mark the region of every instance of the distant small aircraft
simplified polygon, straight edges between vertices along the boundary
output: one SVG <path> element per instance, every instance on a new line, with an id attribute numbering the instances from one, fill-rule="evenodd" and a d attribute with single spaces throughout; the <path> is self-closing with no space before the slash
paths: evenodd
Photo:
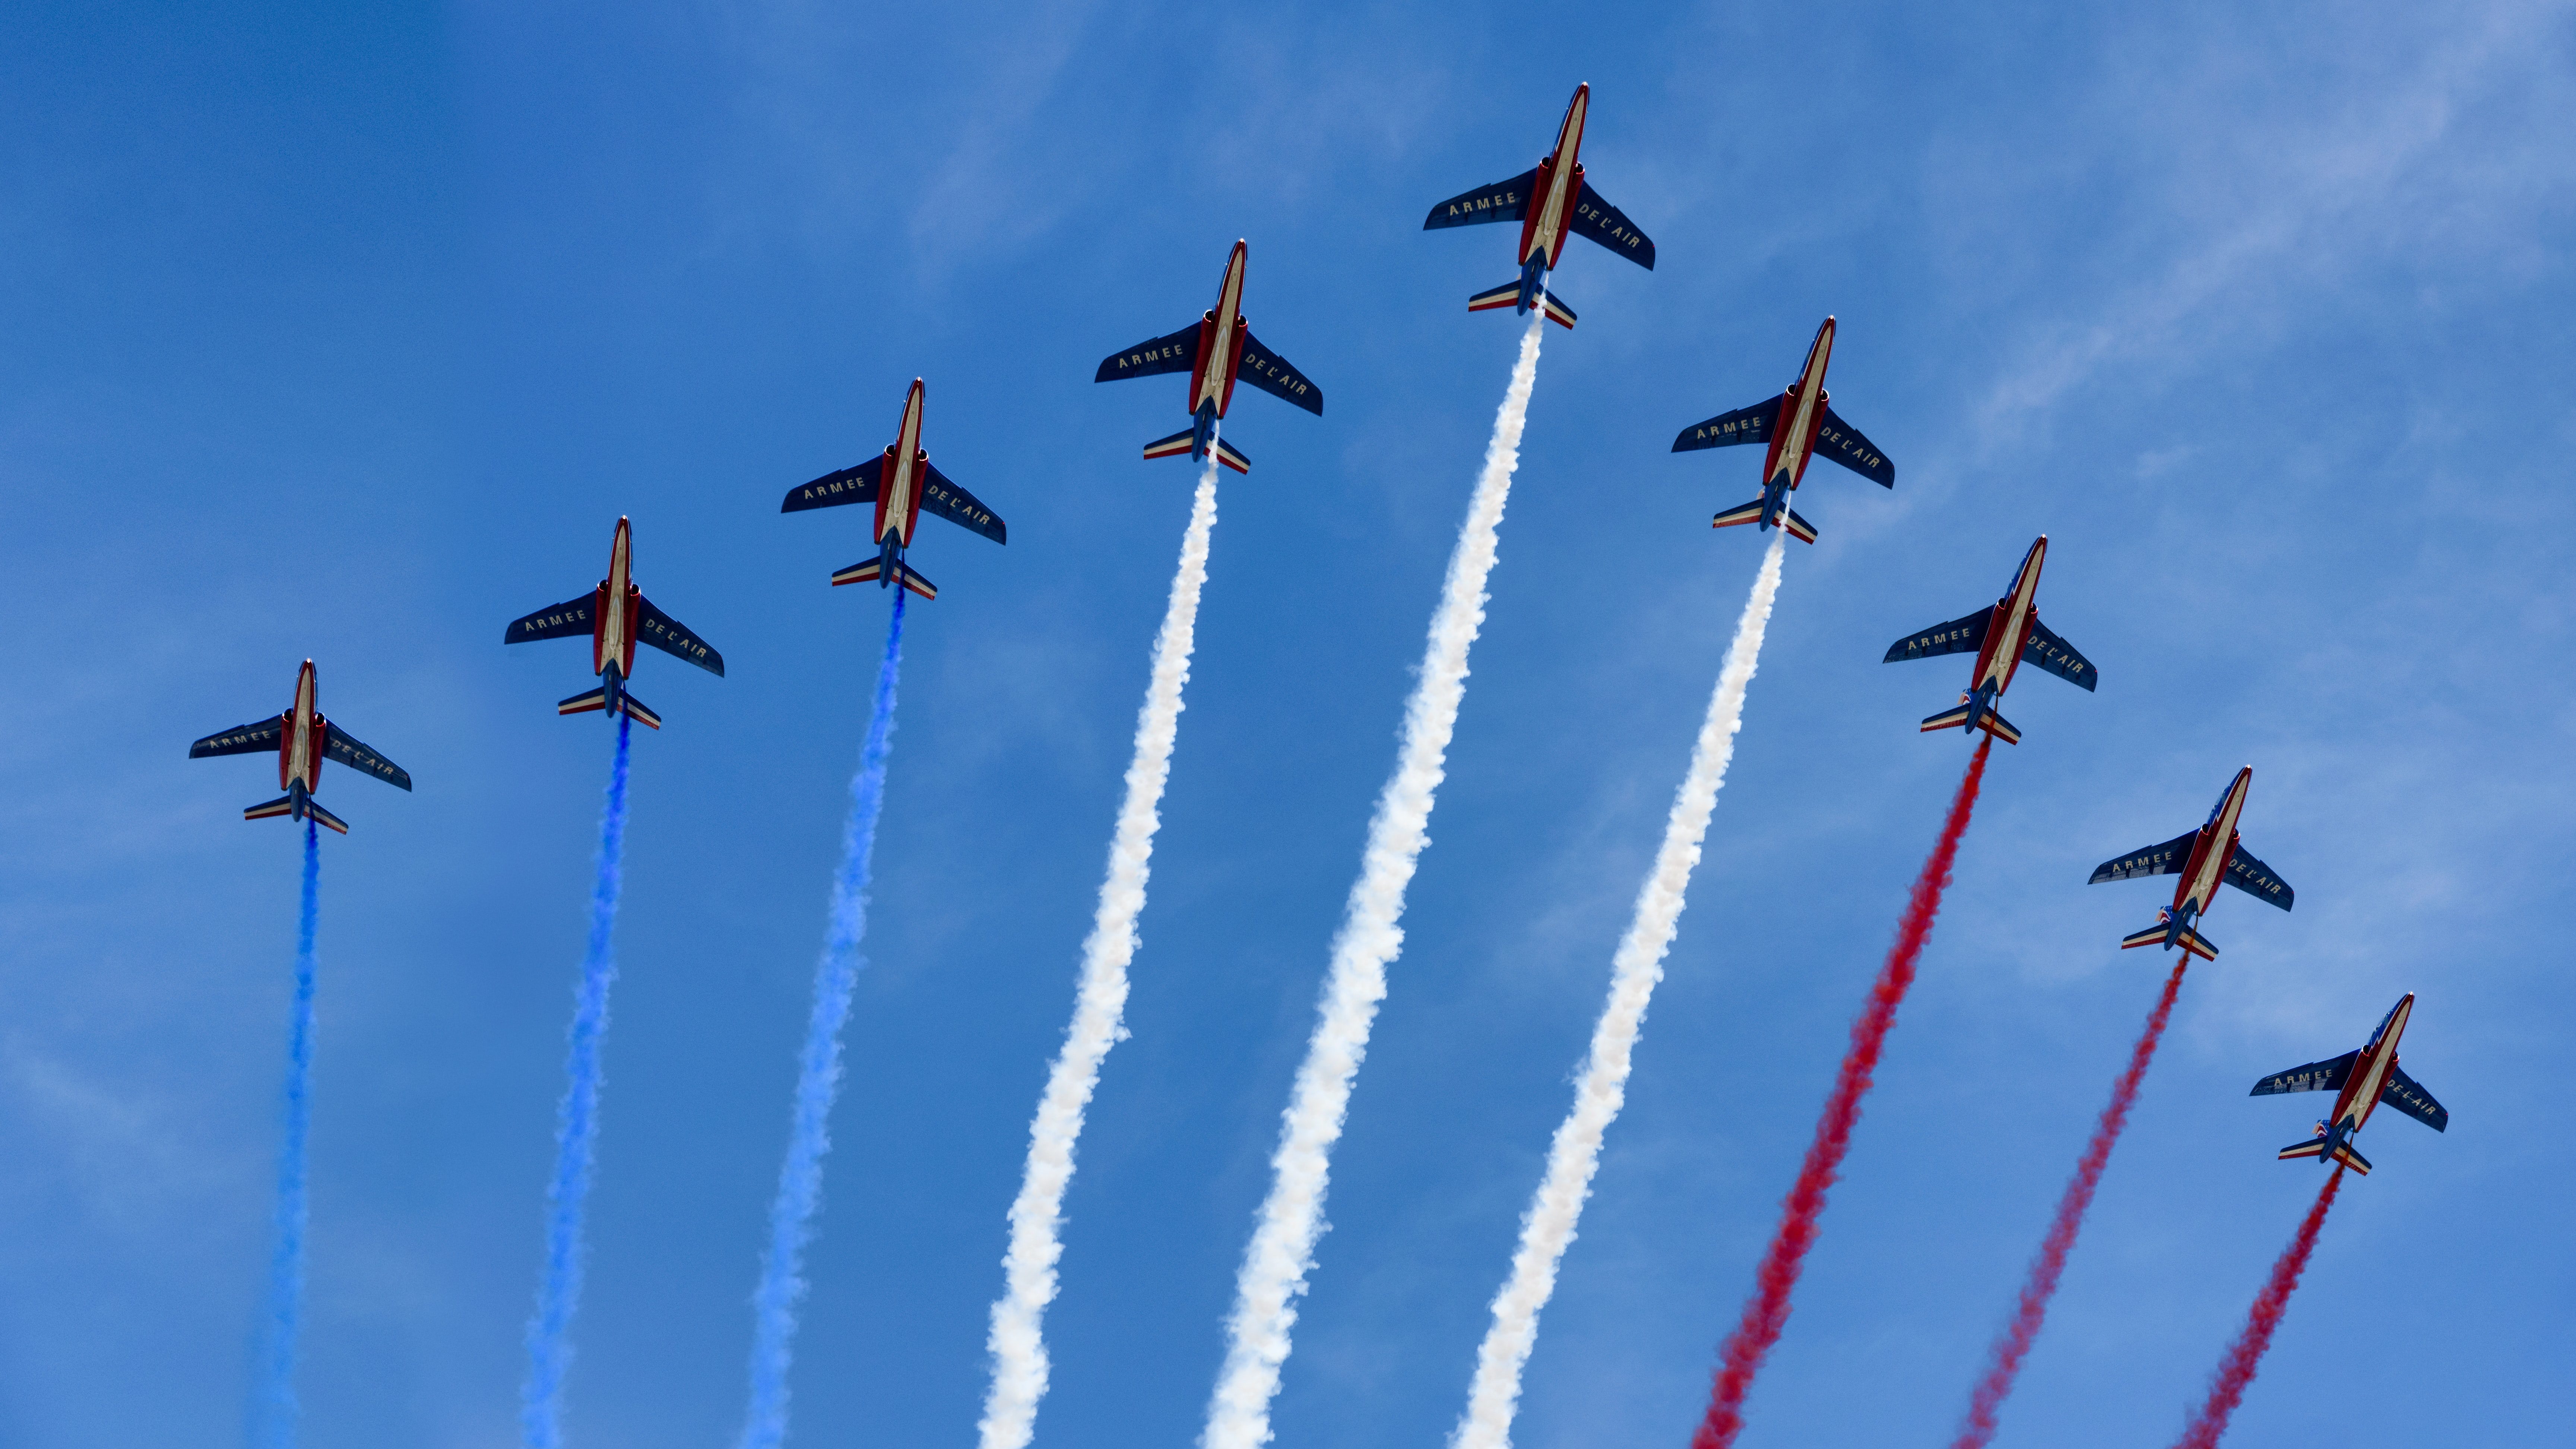
<path id="1" fill-rule="evenodd" d="M 1676 436 L 1673 453 L 1753 443 L 1767 443 L 1762 495 L 1754 501 L 1715 515 L 1713 528 L 1757 524 L 1760 531 L 1783 525 L 1791 535 L 1811 544 L 1817 539 L 1815 527 L 1787 506 L 1789 495 L 1798 488 L 1809 460 L 1821 455 L 1891 490 L 1895 480 L 1894 467 L 1875 446 L 1832 411 L 1823 385 L 1836 328 L 1836 318 L 1828 316 L 1818 331 L 1798 380 L 1776 397 L 1696 424 Z"/>
<path id="2" fill-rule="evenodd" d="M 322 760 L 330 758 L 409 792 L 413 785 L 405 771 L 328 720 L 317 710 L 317 675 L 310 658 L 300 667 L 291 706 L 282 714 L 203 738 L 192 744 L 188 756 L 193 759 L 276 751 L 281 786 L 287 792 L 282 798 L 245 808 L 245 820 L 285 815 L 298 822 L 308 818 L 345 836 L 349 826 L 314 801 Z"/>
<path id="3" fill-rule="evenodd" d="M 2286 911 L 2292 909 L 2295 892 L 2267 866 L 2240 846 L 2236 826 L 2250 787 L 2251 766 L 2242 769 L 2220 798 L 2206 823 L 2196 831 L 2101 864 L 2087 883 L 2166 874 L 2180 875 L 2172 905 L 2159 911 L 2159 924 L 2123 938 L 2122 949 L 2158 945 L 2169 950 L 2179 946 L 2188 953 L 2214 961 L 2218 948 L 2199 934 L 2193 924 L 2206 913 L 2220 880 Z"/>
<path id="4" fill-rule="evenodd" d="M 2028 551 L 2008 592 L 1991 607 L 1900 639 L 1889 648 L 1882 662 L 1893 662 L 1977 650 L 1969 691 L 1962 694 L 1959 707 L 1924 719 L 1919 728 L 1924 732 L 1960 727 L 1972 736 L 1980 728 L 2008 743 L 2018 743 L 2020 732 L 2001 716 L 1996 706 L 2024 659 L 2089 691 L 2095 690 L 2097 671 L 2074 647 L 2039 623 L 2034 600 L 2048 542 L 2042 534 Z"/>
<path id="5" fill-rule="evenodd" d="M 1212 446 L 1223 465 L 1248 475 L 1249 457 L 1217 436 L 1217 421 L 1225 416 L 1238 378 L 1319 416 L 1324 409 L 1320 389 L 1251 335 L 1240 309 L 1247 257 L 1247 244 L 1239 238 L 1229 256 L 1216 307 L 1180 331 L 1143 342 L 1105 358 L 1096 371 L 1095 383 L 1186 371 L 1191 377 L 1189 400 L 1193 427 L 1144 445 L 1144 459 L 1184 456 L 1203 461 Z"/>
<path id="6" fill-rule="evenodd" d="M 833 586 L 876 580 L 882 588 L 897 583 L 928 600 L 936 598 L 936 586 L 909 567 L 904 557 L 921 514 L 925 509 L 1000 543 L 1007 543 L 1005 523 L 931 464 L 920 444 L 924 398 L 924 383 L 918 377 L 911 384 L 895 440 L 883 453 L 851 468 L 832 473 L 790 490 L 782 503 L 782 513 L 869 502 L 877 504 L 872 535 L 879 548 L 877 557 L 834 572 Z"/>
<path id="7" fill-rule="evenodd" d="M 2415 995 L 2409 992 L 2398 1001 L 2363 1047 L 2335 1058 L 2292 1068 L 2258 1080 L 2249 1096 L 2328 1090 L 2339 1092 L 2326 1121 L 2318 1122 L 2314 1138 L 2279 1150 L 2279 1160 L 2314 1158 L 2346 1166 L 2366 1176 L 2372 1167 L 2350 1144 L 2381 1102 L 2440 1131 L 2447 1131 L 2448 1111 L 2399 1067 L 2398 1044 L 2410 1017 Z"/>
<path id="8" fill-rule="evenodd" d="M 639 640 L 721 677 L 725 671 L 721 655 L 646 599 L 631 579 L 631 530 L 628 518 L 621 517 L 616 524 L 608 575 L 595 590 L 513 621 L 505 630 L 505 644 L 589 635 L 593 646 L 594 671 L 603 679 L 601 687 L 558 702 L 559 715 L 601 711 L 611 715 L 622 714 L 658 730 L 661 718 L 624 687 L 631 676 Z"/>
<path id="9" fill-rule="evenodd" d="M 1512 305 L 1517 315 L 1542 306 L 1550 319 L 1570 329 L 1577 315 L 1548 289 L 1548 280 L 1569 235 L 1580 234 L 1650 270 L 1655 265 L 1655 246 L 1626 216 L 1600 196 L 1586 181 L 1579 154 L 1588 107 L 1588 84 L 1579 85 L 1565 113 L 1555 148 L 1531 170 L 1435 205 L 1424 223 L 1425 230 L 1508 221 L 1523 223 L 1516 253 L 1522 272 L 1517 280 L 1470 297 L 1469 311 L 1495 310 Z"/>

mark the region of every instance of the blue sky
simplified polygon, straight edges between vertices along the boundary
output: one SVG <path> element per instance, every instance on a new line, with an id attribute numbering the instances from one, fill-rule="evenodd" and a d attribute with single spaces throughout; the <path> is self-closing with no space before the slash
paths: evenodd
<path id="1" fill-rule="evenodd" d="M 2563 966 L 2575 740 L 2569 575 L 2576 153 L 2567 6 L 14 6 L 0 58 L 0 1440 L 136 1445 L 239 1432 L 263 1265 L 291 955 L 296 841 L 241 806 L 267 796 L 267 765 L 185 761 L 188 740 L 282 707 L 305 656 L 327 711 L 413 773 L 402 794 L 326 773 L 322 799 L 355 827 L 325 842 L 305 1442 L 387 1449 L 509 1443 L 608 731 L 548 707 L 585 678 L 571 645 L 504 650 L 503 622 L 595 580 L 619 513 L 637 526 L 638 576 L 726 654 L 721 681 L 648 657 L 637 685 L 670 726 L 639 745 L 588 1291 L 568 1395 L 575 1443 L 656 1448 L 729 1442 L 764 1221 L 884 596 L 823 586 L 865 527 L 835 514 L 779 517 L 785 487 L 858 459 L 890 437 L 906 383 L 928 385 L 927 447 L 1012 526 L 1009 547 L 926 524 L 914 557 L 943 588 L 909 621 L 877 892 L 795 1384 L 798 1440 L 965 1444 L 1027 1118 L 1068 1009 L 1190 472 L 1135 450 L 1184 422 L 1177 379 L 1103 388 L 1091 369 L 1208 306 L 1228 244 L 1250 243 L 1246 313 L 1329 399 L 1321 421 L 1247 392 L 1226 430 L 1256 461 L 1224 485 L 1197 656 L 1135 968 L 1130 1040 L 1110 1058 L 1070 1201 L 1042 1444 L 1182 1446 L 1222 1353 L 1222 1311 L 1514 331 L 1466 295 L 1507 279 L 1505 229 L 1421 234 L 1432 201 L 1527 168 L 1577 79 L 1594 85 L 1590 179 L 1658 241 L 1651 275 L 1577 243 L 1556 279 L 1583 324 L 1551 336 L 1407 946 L 1361 1080 L 1279 1405 L 1281 1444 L 1419 1449 L 1453 1424 L 1525 1202 L 1758 551 L 1713 510 L 1751 496 L 1755 459 L 1665 452 L 1682 426 L 1787 382 L 1818 319 L 1841 317 L 1834 404 L 1896 461 L 1899 488 L 1819 468 L 1799 499 L 1824 537 L 1793 555 L 1709 849 L 1529 1382 L 1524 1445 L 1681 1442 L 1964 749 L 1912 723 L 1954 698 L 1965 665 L 1881 666 L 1909 630 L 1991 600 L 2035 533 L 2049 624 L 2100 666 L 2098 695 L 2031 673 L 1792 1319 L 1750 1406 L 1747 1444 L 1939 1442 L 1969 1385 L 2161 971 L 2112 949 L 2161 903 L 2148 884 L 2084 886 L 2094 862 L 2197 823 L 2229 774 L 2255 767 L 2246 842 L 2299 892 L 2288 916 L 2231 893 L 1999 1443 L 2169 1442 L 2311 1192 L 2306 1101 L 2247 1100 L 2258 1074 L 2353 1047 L 2402 990 L 2420 991 L 2407 1066 L 2454 1114 L 2446 1137 L 2397 1119 L 2349 1189 L 2237 1425 L 2244 1442 L 2322 1444 L 2358 1413 L 2388 1438 L 2548 1443 L 2567 1355 L 2576 1156 L 2550 1113 L 2576 1000 Z"/>

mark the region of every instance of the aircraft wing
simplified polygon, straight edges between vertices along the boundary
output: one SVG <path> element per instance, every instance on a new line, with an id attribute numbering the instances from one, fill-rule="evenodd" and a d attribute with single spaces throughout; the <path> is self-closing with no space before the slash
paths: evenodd
<path id="1" fill-rule="evenodd" d="M 284 715 L 277 715 L 203 738 L 193 743 L 189 751 L 189 758 L 204 758 L 275 751 L 279 749 L 285 724 Z"/>
<path id="2" fill-rule="evenodd" d="M 2183 870 L 2199 831 L 2193 830 L 2161 844 L 2145 847 L 2101 864 L 2088 880 L 2087 884 L 2165 874 L 2178 874 Z"/>
<path id="3" fill-rule="evenodd" d="M 2061 637 L 2046 628 L 2034 614 L 2030 619 L 2030 631 L 2022 652 L 2025 659 L 2043 669 L 2090 691 L 2095 689 L 2098 670 Z"/>
<path id="4" fill-rule="evenodd" d="M 413 788 L 408 773 L 334 724 L 328 724 L 325 751 L 327 757 L 407 791 Z"/>
<path id="5" fill-rule="evenodd" d="M 2447 1131 L 2448 1112 L 2419 1084 L 2405 1074 L 2397 1063 L 2392 1062 L 2388 1079 L 2384 1082 L 2380 1096 L 2382 1103 L 2419 1120 L 2438 1131 Z"/>
<path id="6" fill-rule="evenodd" d="M 2286 911 L 2292 908 L 2296 893 L 2268 867 L 2239 845 L 2233 852 L 2223 876 L 2225 882 Z"/>
<path id="7" fill-rule="evenodd" d="M 1151 339 L 1120 351 L 1103 360 L 1095 374 L 1095 382 L 1190 371 L 1195 364 L 1201 330 L 1200 321 L 1194 321 L 1186 327 L 1169 335 Z"/>
<path id="8" fill-rule="evenodd" d="M 966 491 L 944 475 L 935 466 L 925 463 L 927 478 L 921 501 L 922 507 L 999 543 L 1007 543 L 1005 523 Z"/>
<path id="9" fill-rule="evenodd" d="M 2357 1050 L 2332 1059 L 2306 1064 L 2267 1076 L 2256 1083 L 2249 1095 L 2264 1095 L 2314 1091 L 2333 1091 L 2341 1089 L 2358 1057 Z"/>
<path id="10" fill-rule="evenodd" d="M 721 677 L 724 673 L 723 657 L 689 629 L 655 607 L 650 601 L 639 596 L 640 614 L 638 641 L 652 646 Z"/>
<path id="11" fill-rule="evenodd" d="M 590 635 L 593 631 L 593 609 L 599 592 L 595 589 L 582 595 L 515 620 L 505 627 L 505 644 Z"/>
<path id="12" fill-rule="evenodd" d="M 1782 394 L 1757 404 L 1718 416 L 1684 429 L 1677 437 L 1671 451 L 1679 452 L 1750 443 L 1768 443 L 1786 395 Z"/>
<path id="13" fill-rule="evenodd" d="M 1533 168 L 1516 176 L 1478 188 L 1432 207 L 1423 229 L 1438 229 L 1481 223 L 1524 220 L 1534 189 L 1537 171 Z"/>
<path id="14" fill-rule="evenodd" d="M 1966 616 L 1908 635 L 1890 646 L 1882 662 L 1896 662 L 1981 649 L 1995 610 L 1991 605 Z"/>
<path id="15" fill-rule="evenodd" d="M 826 475 L 789 490 L 782 503 L 781 513 L 876 501 L 885 455 L 880 452 L 859 465 Z"/>
<path id="16" fill-rule="evenodd" d="M 1583 236 L 1651 270 L 1655 261 L 1655 245 L 1625 215 L 1599 195 L 1587 181 L 1581 187 L 1574 216 L 1569 220 L 1568 231 Z"/>
<path id="17" fill-rule="evenodd" d="M 1828 407 L 1824 408 L 1822 423 L 1816 442 L 1816 455 L 1828 459 L 1892 490 L 1895 480 L 1894 467 L 1877 448 Z"/>
<path id="18" fill-rule="evenodd" d="M 1239 379 L 1319 416 L 1324 411 L 1321 391 L 1285 360 L 1262 345 L 1247 329 L 1244 335 L 1245 349 L 1237 370 Z"/>

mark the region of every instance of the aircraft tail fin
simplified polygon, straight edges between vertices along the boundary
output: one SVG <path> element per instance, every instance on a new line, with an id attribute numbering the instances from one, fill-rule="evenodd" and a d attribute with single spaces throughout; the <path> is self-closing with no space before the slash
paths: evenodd
<path id="1" fill-rule="evenodd" d="M 1250 465 L 1249 458 L 1220 436 L 1213 440 L 1213 446 L 1220 462 L 1225 466 L 1248 476 Z"/>
<path id="2" fill-rule="evenodd" d="M 2350 1168 L 2360 1175 L 2368 1175 L 2371 1170 L 2369 1162 L 2351 1146 L 2349 1140 L 2337 1143 L 2332 1155 L 2333 1161 L 2342 1166 Z"/>
<path id="3" fill-rule="evenodd" d="M 1472 312 L 1499 309 L 1518 306 L 1522 288 L 1521 281 L 1515 280 L 1473 295 L 1468 300 L 1468 309 Z"/>
<path id="4" fill-rule="evenodd" d="M 558 709 L 559 715 L 568 715 L 605 710 L 606 704 L 606 691 L 605 686 L 559 701 Z"/>
<path id="5" fill-rule="evenodd" d="M 1947 729 L 1962 729 L 1972 732 L 1978 729 L 1987 729 L 2006 743 L 2017 744 L 2021 733 L 1990 705 L 1984 706 L 1981 718 L 1970 720 L 1971 713 L 1978 708 L 1972 701 L 1963 700 L 1958 706 L 1920 721 L 1919 732 L 1928 732 Z M 2161 927 L 2154 934 L 2161 940 Z"/>
<path id="6" fill-rule="evenodd" d="M 1549 319 L 1570 330 L 1576 325 L 1576 313 L 1552 292 L 1541 292 L 1540 300 Z"/>
<path id="7" fill-rule="evenodd" d="M 559 701 L 558 713 L 564 715 L 607 710 L 607 689 L 603 687 Z M 658 730 L 661 726 L 661 717 L 628 691 L 620 690 L 618 702 L 618 709 L 637 722 Z"/>
<path id="8" fill-rule="evenodd" d="M 244 820 L 271 818 L 290 814 L 293 806 L 293 797 L 289 795 L 246 808 L 243 813 Z"/>
<path id="9" fill-rule="evenodd" d="M 345 836 L 350 828 L 345 823 L 315 802 L 308 798 L 305 809 L 311 818 L 323 826 Z"/>
<path id="10" fill-rule="evenodd" d="M 1787 531 L 1801 541 L 1813 545 L 1816 541 L 1817 534 L 1815 527 L 1792 509 L 1784 507 L 1782 513 Z"/>
<path id="11" fill-rule="evenodd" d="M 883 558 L 871 558 L 833 573 L 831 583 L 836 586 L 857 583 L 882 581 Z M 898 563 L 897 572 L 901 585 L 927 600 L 936 600 L 937 587 L 906 563 Z"/>
<path id="12" fill-rule="evenodd" d="M 2366 1176 L 2371 1170 L 2371 1164 L 2345 1139 L 2335 1140 L 2329 1154 L 2328 1139 L 2320 1136 L 2281 1149 L 2277 1155 L 2279 1160 L 2321 1159 L 2330 1157 L 2332 1162 Z"/>
<path id="13" fill-rule="evenodd" d="M 2122 949 L 2179 944 L 2188 954 L 2214 961 L 2218 952 L 2217 947 L 2187 926 L 2177 932 L 2167 923 L 2160 923 L 2123 938 Z"/>
<path id="14" fill-rule="evenodd" d="M 1715 514 L 1712 524 L 1712 528 L 1752 525 L 1760 522 L 1765 500 L 1758 498 L 1752 502 Z"/>
<path id="15" fill-rule="evenodd" d="M 2280 1149 L 2277 1155 L 2278 1160 L 2288 1161 L 2322 1157 L 2326 1140 L 2320 1136 Z"/>

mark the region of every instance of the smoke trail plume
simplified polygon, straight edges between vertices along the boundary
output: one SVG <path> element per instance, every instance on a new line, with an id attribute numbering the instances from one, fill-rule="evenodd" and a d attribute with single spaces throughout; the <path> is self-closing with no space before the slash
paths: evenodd
<path id="1" fill-rule="evenodd" d="M 2024 1359 L 2036 1339 L 2102 1175 L 2170 1019 L 2189 958 L 2175 964 L 2073 1174 L 2065 1188 L 2042 1246 L 2032 1264 L 2011 1320 L 1992 1346 L 1988 1370 L 1978 1385 L 1952 1449 L 1985 1449 L 1997 1432 L 1999 1408 L 2012 1391 Z"/>
<path id="2" fill-rule="evenodd" d="M 587 939 L 576 996 L 576 1010 L 568 1033 L 567 1088 L 558 1110 L 558 1152 L 547 1194 L 546 1250 L 537 1305 L 525 1333 L 530 1365 L 522 1396 L 521 1427 L 528 1449 L 555 1449 L 561 1442 L 561 1395 L 570 1356 L 569 1329 L 579 1299 L 583 1269 L 583 1214 L 591 1181 L 601 1075 L 600 1047 L 608 1021 L 608 994 L 617 974 L 611 944 L 621 885 L 622 842 L 626 819 L 631 718 L 621 712 L 601 825 Z"/>
<path id="3" fill-rule="evenodd" d="M 1532 311 L 1462 530 L 1454 548 L 1413 693 L 1407 703 L 1397 766 L 1379 797 L 1366 842 L 1362 869 L 1348 900 L 1306 1057 L 1299 1069 L 1273 1161 L 1273 1181 L 1241 1265 L 1226 1352 L 1201 1440 L 1206 1449 L 1259 1449 L 1270 1437 L 1269 1412 L 1322 1222 L 1331 1151 L 1341 1132 L 1350 1092 L 1385 986 L 1385 968 L 1401 948 L 1404 896 L 1420 855 L 1463 693 L 1470 647 L 1482 624 L 1486 580 L 1496 559 L 1496 534 L 1516 464 L 1539 352 L 1543 308 Z"/>
<path id="4" fill-rule="evenodd" d="M 254 1443 L 268 1449 L 290 1449 L 295 1441 L 298 1410 L 294 1384 L 305 1276 L 305 1236 L 307 1224 L 307 1171 L 315 981 L 315 942 L 318 912 L 318 825 L 309 817 L 305 823 L 294 989 L 290 1017 L 287 1072 L 283 1093 L 283 1140 L 279 1159 L 273 1245 L 254 1420 Z"/>
<path id="5" fill-rule="evenodd" d="M 1677 927 L 1718 792 L 1722 787 L 1781 576 L 1786 532 L 1775 533 L 1740 617 L 1657 856 L 1614 957 L 1612 986 L 1596 1027 L 1572 1108 L 1552 1140 L 1545 1177 L 1525 1217 L 1509 1279 L 1492 1304 L 1493 1321 L 1483 1341 L 1466 1410 L 1452 1438 L 1453 1449 L 1507 1449 L 1524 1367 L 1533 1347 L 1540 1313 L 1552 1295 L 1561 1258 L 1573 1238 L 1597 1168 L 1605 1132 L 1621 1110 L 1635 1045 Z"/>
<path id="6" fill-rule="evenodd" d="M 1056 1293 L 1062 1203 L 1075 1167 L 1075 1150 L 1105 1057 L 1121 1036 L 1128 966 L 1138 946 L 1136 924 L 1145 902 L 1151 855 L 1194 646 L 1194 630 L 1215 518 L 1218 462 L 1212 448 L 1202 469 L 1162 625 L 1152 649 L 1148 689 L 1138 717 L 1134 749 L 1091 932 L 1084 945 L 1075 1012 L 1032 1124 L 1022 1185 L 1011 1209 L 1005 1293 L 992 1307 L 988 1344 L 993 1376 L 980 1426 L 981 1449 L 1024 1449 L 1032 1436 L 1036 1409 L 1047 1388 L 1050 1361 L 1041 1332 L 1044 1311 Z"/>
<path id="7" fill-rule="evenodd" d="M 851 783 L 841 860 L 834 879 L 826 941 L 818 966 L 792 1111 L 789 1143 L 770 1217 L 769 1241 L 753 1299 L 755 1316 L 747 1415 L 740 1442 L 747 1449 L 775 1449 L 786 1437 L 789 1376 L 802 1282 L 801 1261 L 819 1204 L 830 1117 L 841 1079 L 841 1034 L 850 1008 L 864 932 L 873 847 L 881 811 L 896 700 L 905 591 L 898 582 L 858 770 Z"/>
<path id="8" fill-rule="evenodd" d="M 1813 1244 L 1829 1188 L 1836 1179 L 1888 1033 L 1910 985 L 1945 892 L 1959 846 L 1976 802 L 1992 741 L 1991 734 L 1979 743 L 1952 801 L 1936 846 L 1916 879 L 1896 937 L 1863 1012 L 1852 1027 L 1850 1044 L 1795 1184 L 1783 1204 L 1782 1218 L 1758 1271 L 1756 1291 L 1748 1301 L 1739 1324 L 1724 1343 L 1709 1410 L 1694 1436 L 1693 1449 L 1728 1449 L 1742 1429 L 1741 1406 L 1753 1380 L 1784 1329 L 1806 1253 Z"/>
<path id="9" fill-rule="evenodd" d="M 2215 1449 L 2252 1379 L 2306 1267 L 2327 1214 L 2337 1195 L 2345 1169 L 2337 1164 L 2303 1220 L 2290 1246 L 2281 1255 L 2253 1306 L 2247 1324 L 2228 1351 L 2214 1377 L 2207 1400 L 2189 1422 L 2175 1449 Z"/>

